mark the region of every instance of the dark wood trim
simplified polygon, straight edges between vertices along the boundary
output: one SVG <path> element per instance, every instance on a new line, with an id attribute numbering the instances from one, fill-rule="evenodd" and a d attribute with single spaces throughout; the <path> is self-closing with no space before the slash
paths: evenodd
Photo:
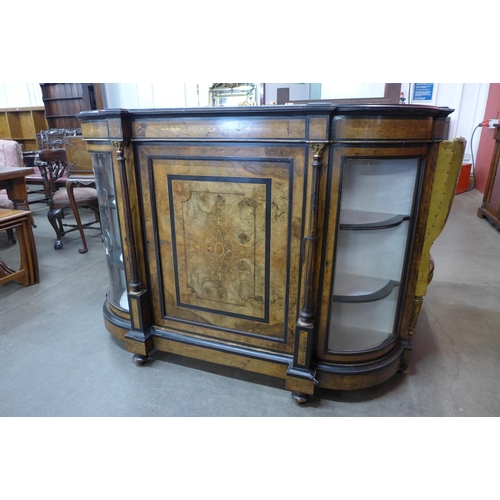
<path id="1" fill-rule="evenodd" d="M 93 83 L 94 87 L 95 100 L 97 109 L 104 109 L 104 102 L 102 88 L 102 84 L 100 83 Z"/>
<path id="2" fill-rule="evenodd" d="M 305 104 L 313 102 L 338 103 L 347 104 L 399 104 L 401 88 L 401 83 L 386 83 L 385 88 L 384 97 L 378 98 L 364 98 L 342 99 L 327 99 L 305 100 L 289 101 L 294 104 Z"/>

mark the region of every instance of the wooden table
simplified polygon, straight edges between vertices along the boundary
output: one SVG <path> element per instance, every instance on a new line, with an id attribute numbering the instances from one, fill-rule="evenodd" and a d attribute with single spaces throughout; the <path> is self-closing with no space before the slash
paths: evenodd
<path id="1" fill-rule="evenodd" d="M 39 273 L 38 260 L 35 242 L 32 229 L 32 215 L 30 211 L 26 210 L 20 210 L 0 209 L 0 231 L 7 230 L 16 230 L 20 256 L 20 262 L 18 270 L 13 269 L 0 257 L 0 285 L 13 280 L 18 282 L 26 286 L 30 286 L 39 283 Z"/>
<path id="2" fill-rule="evenodd" d="M 35 172 L 33 168 L 17 167 L 0 167 L 0 189 L 6 189 L 7 191 L 8 198 L 13 202 L 16 209 L 22 209 L 29 210 L 25 176 L 31 175 Z"/>
<path id="3" fill-rule="evenodd" d="M 14 204 L 14 208 L 18 211 L 6 210 L 0 210 L 0 230 L 17 229 L 18 240 L 19 244 L 21 262 L 19 271 L 12 270 L 0 257 L 0 284 L 8 281 L 15 280 L 21 283 L 25 286 L 29 286 L 39 282 L 38 262 L 35 243 L 31 227 L 33 222 L 31 213 L 29 209 L 25 177 L 34 173 L 34 168 L 14 167 L 0 167 L 0 189 L 6 189 L 8 197 Z M 23 208 L 24 212 L 18 210 Z"/>

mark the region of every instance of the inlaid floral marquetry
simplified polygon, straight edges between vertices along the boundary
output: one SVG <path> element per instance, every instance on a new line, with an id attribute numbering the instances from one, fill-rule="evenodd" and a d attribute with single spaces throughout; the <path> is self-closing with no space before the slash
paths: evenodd
<path id="1" fill-rule="evenodd" d="M 172 175 L 168 177 L 170 202 L 171 202 L 174 233 L 174 260 L 177 268 L 176 279 L 178 287 L 178 304 L 186 306 L 195 306 L 267 321 L 268 317 L 269 293 L 268 270 L 270 241 L 270 180 L 257 179 L 252 182 L 243 182 L 237 178 L 227 178 L 215 180 L 209 178 Z"/>
<path id="2" fill-rule="evenodd" d="M 259 117 L 242 120 L 238 118 L 229 120 L 225 118 L 208 118 L 202 122 L 198 120 L 191 120 L 184 117 L 166 122 L 161 120 L 148 122 L 140 120 L 132 122 L 132 134 L 134 138 L 149 139 L 171 139 L 175 140 L 182 139 L 233 139 L 241 140 L 278 138 L 284 140 L 300 140 L 306 138 L 306 120 L 296 117 L 284 120 L 263 119 Z"/>

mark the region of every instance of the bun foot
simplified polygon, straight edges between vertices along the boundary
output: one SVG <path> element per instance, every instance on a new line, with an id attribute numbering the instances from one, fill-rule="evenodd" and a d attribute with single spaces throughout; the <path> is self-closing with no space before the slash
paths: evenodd
<path id="1" fill-rule="evenodd" d="M 398 373 L 401 373 L 407 370 L 408 369 L 408 365 L 407 364 L 403 364 L 399 366 Z"/>
<path id="2" fill-rule="evenodd" d="M 310 397 L 309 395 L 294 391 L 294 392 L 291 393 L 292 397 L 295 401 L 296 403 L 300 405 L 304 404 L 308 401 Z"/>
<path id="3" fill-rule="evenodd" d="M 141 366 L 145 364 L 149 357 L 146 355 L 134 354 L 133 359 L 134 362 L 139 366 Z"/>

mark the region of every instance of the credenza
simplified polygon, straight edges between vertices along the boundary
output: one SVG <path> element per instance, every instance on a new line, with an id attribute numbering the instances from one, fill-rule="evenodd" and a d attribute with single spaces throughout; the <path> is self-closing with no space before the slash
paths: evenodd
<path id="1" fill-rule="evenodd" d="M 408 366 L 415 316 L 415 292 L 439 147 L 450 108 L 409 105 L 339 105 L 315 103 L 305 105 L 128 110 L 112 109 L 82 112 L 78 116 L 93 163 L 99 195 L 103 236 L 111 285 L 103 307 L 105 326 L 111 334 L 123 341 L 137 363 L 144 363 L 154 349 L 282 378 L 296 401 L 303 404 L 317 387 L 346 390 L 366 388 L 383 382 Z"/>

